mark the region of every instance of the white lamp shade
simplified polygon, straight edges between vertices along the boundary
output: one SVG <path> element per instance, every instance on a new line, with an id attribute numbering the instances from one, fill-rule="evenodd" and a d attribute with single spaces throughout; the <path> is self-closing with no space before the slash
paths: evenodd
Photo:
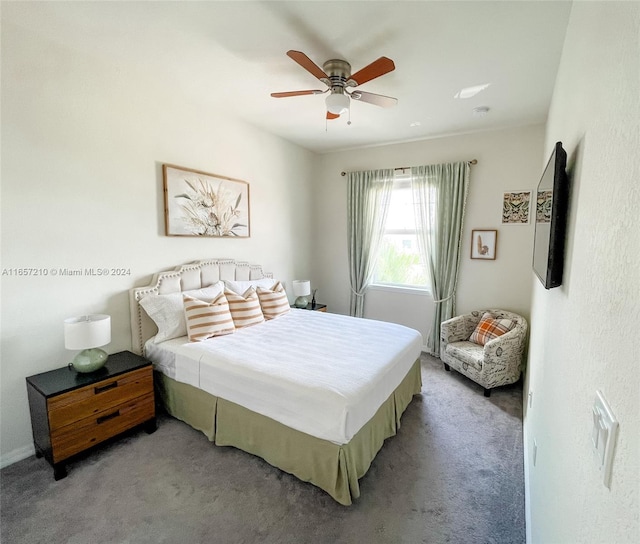
<path id="1" fill-rule="evenodd" d="M 350 103 L 349 98 L 347 95 L 340 93 L 333 93 L 327 96 L 326 101 L 327 110 L 333 114 L 339 115 L 348 111 L 349 105 Z"/>
<path id="2" fill-rule="evenodd" d="M 111 339 L 110 315 L 95 314 L 86 316 L 70 318 L 64 320 L 65 341 L 65 348 L 72 350 L 80 349 L 81 350 L 100 347 L 110 343 Z"/>
<path id="3" fill-rule="evenodd" d="M 293 292 L 296 297 L 303 297 L 307 296 L 311 294 L 310 281 L 308 280 L 293 280 Z"/>

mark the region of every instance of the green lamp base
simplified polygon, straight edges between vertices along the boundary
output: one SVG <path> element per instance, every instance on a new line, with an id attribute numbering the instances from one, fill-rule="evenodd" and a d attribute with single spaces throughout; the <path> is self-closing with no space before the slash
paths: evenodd
<path id="1" fill-rule="evenodd" d="M 108 358 L 108 354 L 104 350 L 97 348 L 90 348 L 82 351 L 74 358 L 71 364 L 76 371 L 80 373 L 89 373 L 98 370 L 104 366 Z"/>
<path id="2" fill-rule="evenodd" d="M 297 308 L 305 308 L 308 304 L 308 300 L 307 298 L 303 296 L 298 296 L 300 297 L 297 297 L 293 305 Z"/>

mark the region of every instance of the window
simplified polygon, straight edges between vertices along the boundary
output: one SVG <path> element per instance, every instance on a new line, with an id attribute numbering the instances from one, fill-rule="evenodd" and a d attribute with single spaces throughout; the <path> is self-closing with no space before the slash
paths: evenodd
<path id="1" fill-rule="evenodd" d="M 394 183 L 384 233 L 376 263 L 372 284 L 379 286 L 385 286 L 411 288 L 426 290 L 430 287 L 426 267 L 421 260 L 416 230 L 416 224 L 410 174 L 397 174 Z"/>

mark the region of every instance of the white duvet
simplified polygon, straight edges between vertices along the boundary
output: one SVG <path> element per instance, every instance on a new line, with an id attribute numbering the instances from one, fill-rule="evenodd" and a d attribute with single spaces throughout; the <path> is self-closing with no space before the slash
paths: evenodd
<path id="1" fill-rule="evenodd" d="M 307 434 L 339 444 L 347 443 L 372 416 L 404 378 L 421 353 L 422 339 L 419 332 L 401 325 L 320 312 L 293 309 L 280 318 L 238 330 L 233 334 L 193 343 L 185 337 L 154 344 L 152 340 L 146 343 L 146 356 L 153 361 L 156 369 L 179 382 L 187 383 L 264 415 Z"/>

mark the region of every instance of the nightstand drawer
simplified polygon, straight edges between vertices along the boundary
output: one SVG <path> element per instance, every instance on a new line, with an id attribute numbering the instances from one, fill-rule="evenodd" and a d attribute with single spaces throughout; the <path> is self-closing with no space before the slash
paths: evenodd
<path id="1" fill-rule="evenodd" d="M 95 414 L 100 413 L 127 401 L 144 395 L 153 391 L 153 380 L 152 369 L 150 366 L 129 373 L 119 378 L 109 379 L 48 399 L 49 423 L 51 432 L 55 434 L 56 430 Z"/>
<path id="2" fill-rule="evenodd" d="M 155 413 L 155 408 L 153 392 L 149 392 L 147 395 L 121 404 L 81 420 L 73 424 L 52 432 L 51 437 L 54 464 L 59 462 L 94 445 L 146 421 L 154 417 Z"/>

